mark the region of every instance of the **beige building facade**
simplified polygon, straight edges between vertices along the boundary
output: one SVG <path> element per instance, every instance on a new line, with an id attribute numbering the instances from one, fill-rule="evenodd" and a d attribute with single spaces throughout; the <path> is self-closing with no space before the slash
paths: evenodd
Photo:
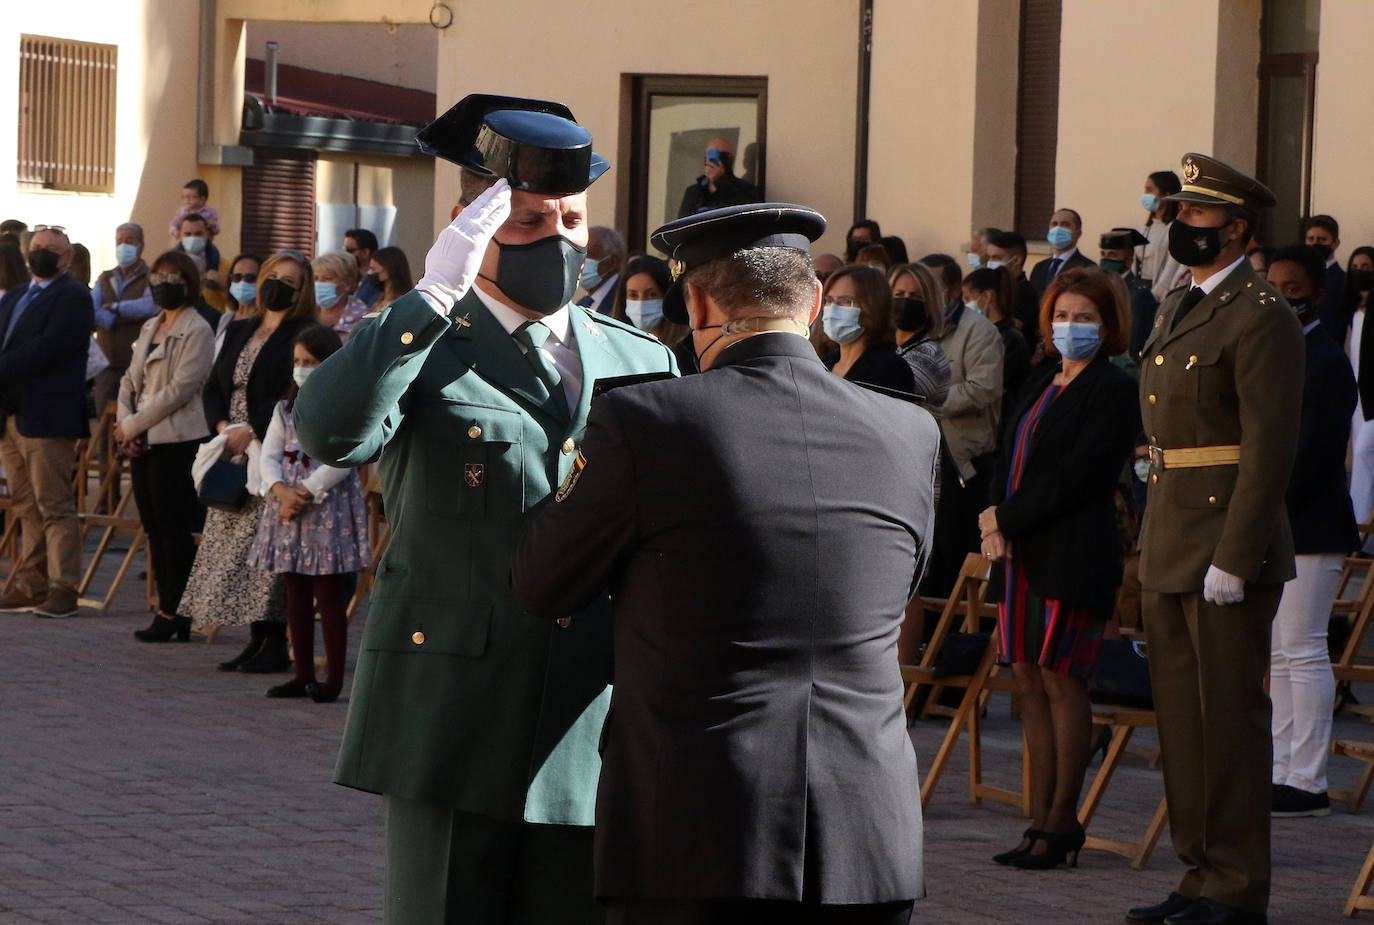
<path id="1" fill-rule="evenodd" d="M 1048 214 L 1025 214 L 1026 163 L 1053 164 L 1039 179 L 1041 200 L 1075 208 L 1084 216 L 1084 251 L 1095 258 L 1097 234 L 1109 227 L 1144 223 L 1139 196 L 1148 172 L 1175 168 L 1186 151 L 1212 152 L 1243 169 L 1285 173 L 1290 201 L 1269 233 L 1272 244 L 1295 239 L 1291 219 L 1304 210 L 1333 213 L 1342 223 L 1342 256 L 1374 238 L 1374 190 L 1359 182 L 1374 139 L 1374 121 L 1361 117 L 1360 92 L 1374 76 L 1374 16 L 1367 0 L 1158 0 L 1146 7 L 1127 0 L 833 0 L 594 0 L 581 4 L 503 0 L 499 14 L 468 0 L 130 0 L 121 4 L 75 0 L 60 9 L 21 4 L 0 21 L 0 46 L 16 50 L 25 34 L 117 45 L 118 79 L 113 190 L 77 193 L 20 183 L 10 157 L 0 158 L 0 216 L 70 226 L 103 267 L 112 261 L 114 224 L 133 217 L 159 246 L 185 179 L 206 178 L 223 221 L 222 252 L 239 246 L 245 150 L 242 120 L 245 64 L 275 23 L 286 36 L 284 62 L 313 28 L 322 38 L 307 66 L 400 85 L 431 82 L 438 110 L 478 90 L 552 98 L 567 102 L 614 166 L 590 191 L 593 221 L 632 231 L 631 248 L 642 246 L 646 223 L 672 212 L 684 168 L 704 135 L 733 121 L 737 171 L 763 182 L 767 198 L 812 204 L 832 221 L 821 248 L 841 252 L 845 228 L 861 213 L 904 239 L 913 258 L 934 250 L 960 254 L 972 228 L 988 225 L 1022 230 L 1041 253 Z M 416 266 L 457 200 L 457 168 L 421 159 L 320 152 L 313 191 L 319 203 L 360 202 L 395 210 L 395 238 Z M 1023 51 L 1032 17 L 1057 17 L 1057 63 L 1048 91 L 1023 93 Z M 0 150 L 15 151 L 21 112 L 14 64 L 0 71 Z M 1310 63 L 1306 100 L 1268 76 Z M 656 108 L 655 100 L 672 94 L 707 113 L 690 125 L 693 110 Z"/>

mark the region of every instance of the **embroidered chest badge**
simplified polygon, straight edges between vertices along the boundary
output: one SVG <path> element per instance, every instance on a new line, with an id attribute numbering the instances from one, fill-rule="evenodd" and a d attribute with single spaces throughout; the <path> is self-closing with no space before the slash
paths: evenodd
<path id="1" fill-rule="evenodd" d="M 470 487 L 478 487 L 483 483 L 485 471 L 484 464 L 478 463 L 466 463 L 464 469 L 464 476 L 466 484 Z"/>
<path id="2" fill-rule="evenodd" d="M 562 502 L 568 497 L 578 481 L 586 465 L 586 460 L 583 454 L 579 450 L 567 475 L 560 486 L 555 496 L 555 502 Z"/>

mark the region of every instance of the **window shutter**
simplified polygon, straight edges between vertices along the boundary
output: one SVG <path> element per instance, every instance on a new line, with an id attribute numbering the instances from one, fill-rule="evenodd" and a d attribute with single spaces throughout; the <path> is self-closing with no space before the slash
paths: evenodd
<path id="1" fill-rule="evenodd" d="M 22 34 L 20 44 L 17 180 L 20 187 L 107 193 L 114 192 L 115 117 L 117 46 Z"/>
<path id="2" fill-rule="evenodd" d="M 1029 241 L 1043 238 L 1049 218 L 1055 208 L 1055 177 L 1058 136 L 1059 64 L 1061 36 L 1062 0 L 1022 0 L 1018 101 L 1015 226 Z"/>
<path id="3" fill-rule="evenodd" d="M 313 259 L 316 236 L 316 216 L 315 173 L 317 154 L 311 150 L 255 148 L 254 164 L 242 170 L 243 217 L 241 236 L 241 250 L 265 258 L 283 249 L 294 249 Z"/>

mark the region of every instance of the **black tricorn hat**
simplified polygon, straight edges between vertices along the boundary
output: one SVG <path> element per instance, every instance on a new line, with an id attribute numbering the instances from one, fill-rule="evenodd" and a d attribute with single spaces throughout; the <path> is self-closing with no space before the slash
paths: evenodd
<path id="1" fill-rule="evenodd" d="M 416 134 L 416 142 L 423 152 L 457 164 L 485 176 L 507 178 L 512 189 L 558 196 L 582 192 L 609 167 L 607 160 L 592 151 L 592 139 L 586 129 L 576 123 L 569 108 L 558 102 L 485 94 L 470 94 Z"/>
<path id="2" fill-rule="evenodd" d="M 1116 227 L 1106 232 L 1101 233 L 1098 246 L 1103 249 L 1120 249 L 1148 245 L 1148 239 L 1135 228 Z"/>
<path id="3" fill-rule="evenodd" d="M 804 206 L 785 203 L 751 203 L 702 212 L 666 223 L 651 233 L 650 240 L 653 246 L 668 256 L 674 282 L 664 296 L 663 316 L 674 323 L 687 324 L 688 320 L 683 292 L 679 280 L 684 273 L 711 260 L 754 247 L 787 247 L 810 253 L 810 244 L 824 233 L 827 221 L 819 212 Z"/>

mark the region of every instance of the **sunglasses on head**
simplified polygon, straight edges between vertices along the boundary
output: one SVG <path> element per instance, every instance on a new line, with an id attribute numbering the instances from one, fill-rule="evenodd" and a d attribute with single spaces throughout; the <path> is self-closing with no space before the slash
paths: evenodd
<path id="1" fill-rule="evenodd" d="M 255 283 L 259 275 L 255 272 L 250 273 L 234 273 L 229 276 L 230 283 L 242 282 Z"/>
<path id="2" fill-rule="evenodd" d="M 173 271 L 174 272 L 151 272 L 148 277 L 150 285 L 156 286 L 162 284 L 177 284 L 185 281 L 181 273 Z"/>
<path id="3" fill-rule="evenodd" d="M 34 234 L 44 231 L 50 231 L 60 233 L 65 235 L 67 231 L 66 226 L 39 224 L 34 226 L 32 230 Z"/>

